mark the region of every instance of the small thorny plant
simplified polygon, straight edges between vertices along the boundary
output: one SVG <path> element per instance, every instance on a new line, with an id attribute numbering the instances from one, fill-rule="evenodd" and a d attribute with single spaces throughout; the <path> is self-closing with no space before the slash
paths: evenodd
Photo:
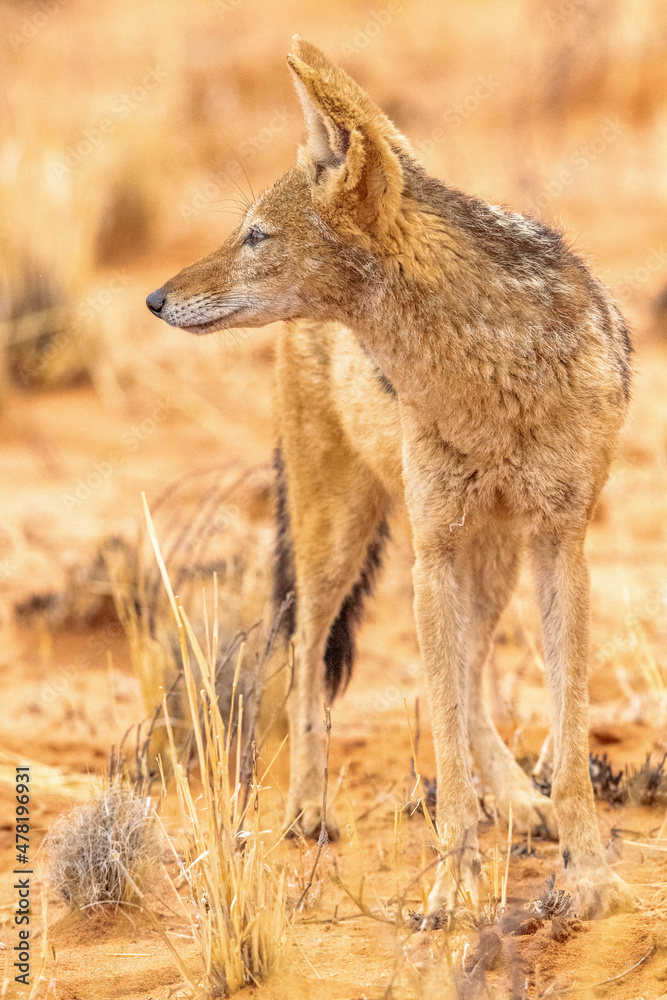
<path id="1" fill-rule="evenodd" d="M 591 753 L 589 757 L 589 771 L 594 791 L 596 797 L 613 804 L 621 804 L 627 799 L 627 791 L 623 783 L 623 771 L 614 772 L 613 768 L 605 753 L 600 756 Z"/>
<path id="2" fill-rule="evenodd" d="M 649 753 L 644 762 L 638 769 L 634 764 L 616 772 L 606 753 L 599 755 L 592 753 L 589 756 L 589 771 L 596 798 L 614 805 L 629 804 L 663 808 L 667 807 L 667 754 L 654 764 Z M 551 796 L 551 783 L 548 779 L 538 781 L 533 775 L 533 783 L 546 796 Z"/>
<path id="3" fill-rule="evenodd" d="M 667 807 L 667 771 L 664 766 L 667 761 L 667 753 L 661 761 L 654 765 L 651 760 L 650 754 L 647 754 L 643 765 L 638 769 L 633 767 L 631 771 L 626 771 L 625 784 L 629 801 L 636 804 L 663 808 Z"/>
<path id="4" fill-rule="evenodd" d="M 555 918 L 568 916 L 572 903 L 572 897 L 562 889 L 555 890 L 555 871 L 546 881 L 546 887 L 538 899 L 531 904 L 531 909 L 542 919 L 551 921 Z"/>
<path id="5" fill-rule="evenodd" d="M 649 753 L 640 768 L 633 765 L 615 773 L 605 754 L 598 756 L 591 754 L 589 765 L 595 796 L 615 805 L 631 804 L 652 807 L 652 806 L 664 808 L 667 804 L 667 771 L 665 767 L 667 755 L 654 764 Z"/>

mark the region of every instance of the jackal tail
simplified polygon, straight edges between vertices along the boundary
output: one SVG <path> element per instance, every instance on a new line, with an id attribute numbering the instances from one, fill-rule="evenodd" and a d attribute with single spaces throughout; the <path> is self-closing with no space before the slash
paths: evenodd
<path id="1" fill-rule="evenodd" d="M 375 535 L 369 544 L 357 580 L 344 599 L 329 631 L 324 653 L 326 692 L 330 702 L 346 689 L 351 677 L 356 656 L 356 633 L 363 619 L 366 599 L 372 595 L 389 535 L 388 521 L 384 518 L 378 525 Z M 291 528 L 287 496 L 288 482 L 281 450 L 279 445 L 274 454 L 274 461 L 276 498 L 275 503 L 276 534 L 272 596 L 274 612 L 278 611 L 289 594 L 294 593 L 295 599 L 281 619 L 281 633 L 287 643 L 295 633 L 298 600 Z"/>

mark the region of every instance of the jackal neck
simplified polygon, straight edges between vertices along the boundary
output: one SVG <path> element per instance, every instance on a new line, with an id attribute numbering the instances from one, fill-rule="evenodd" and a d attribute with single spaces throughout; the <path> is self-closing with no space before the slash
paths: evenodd
<path id="1" fill-rule="evenodd" d="M 365 350 L 401 394 L 417 400 L 427 397 L 431 407 L 435 398 L 459 398 L 464 404 L 474 394 L 478 400 L 512 394 L 522 407 L 535 405 L 535 399 L 568 360 L 582 351 L 588 339 L 598 340 L 605 301 L 583 263 L 565 246 L 560 234 L 533 220 L 467 196 L 428 176 L 419 165 L 412 163 L 405 172 L 402 210 L 374 253 L 374 275 L 361 296 L 355 296 L 345 317 Z"/>

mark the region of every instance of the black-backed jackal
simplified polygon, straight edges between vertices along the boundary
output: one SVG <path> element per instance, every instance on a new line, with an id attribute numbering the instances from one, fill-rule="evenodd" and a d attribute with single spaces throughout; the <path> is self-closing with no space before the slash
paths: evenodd
<path id="1" fill-rule="evenodd" d="M 441 865 L 429 908 L 456 908 L 462 887 L 476 900 L 479 868 L 477 840 L 478 803 L 471 776 L 473 761 L 504 815 L 512 801 L 515 830 L 542 828 L 557 836 L 582 915 L 611 910 L 627 901 L 627 889 L 604 860 L 588 769 L 589 576 L 583 547 L 587 526 L 605 480 L 628 404 L 630 347 L 624 322 L 608 293 L 557 233 L 538 222 L 469 197 L 429 176 L 414 158 L 407 141 L 353 80 L 313 46 L 297 37 L 288 61 L 305 114 L 308 135 L 295 166 L 249 207 L 239 227 L 218 250 L 179 273 L 146 299 L 150 309 L 169 323 L 198 333 L 286 320 L 278 348 L 279 492 L 276 597 L 294 587 L 296 668 L 289 704 L 291 739 L 290 818 L 297 816 L 306 832 L 318 828 L 324 763 L 322 706 L 347 680 L 354 653 L 353 632 L 380 558 L 392 502 L 405 498 L 413 530 L 415 614 L 428 683 L 437 762 L 439 835 L 456 854 L 447 874 Z M 501 740 L 481 700 L 481 678 L 496 624 L 512 593 L 523 548 L 531 552 L 552 706 L 553 779 L 551 800 L 534 789 Z"/>

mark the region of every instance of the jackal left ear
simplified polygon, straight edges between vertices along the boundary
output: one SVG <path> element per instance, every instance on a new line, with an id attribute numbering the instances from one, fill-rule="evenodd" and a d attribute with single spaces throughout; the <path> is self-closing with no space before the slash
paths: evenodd
<path id="1" fill-rule="evenodd" d="M 299 47 L 312 55 L 308 62 L 296 55 L 289 55 L 287 59 L 303 109 L 307 128 L 307 143 L 303 151 L 312 169 L 314 197 L 322 206 L 349 217 L 359 228 L 386 230 L 392 223 L 400 206 L 403 178 L 398 149 L 403 138 L 389 121 L 350 77 L 331 63 L 313 46 L 299 40 Z"/>

